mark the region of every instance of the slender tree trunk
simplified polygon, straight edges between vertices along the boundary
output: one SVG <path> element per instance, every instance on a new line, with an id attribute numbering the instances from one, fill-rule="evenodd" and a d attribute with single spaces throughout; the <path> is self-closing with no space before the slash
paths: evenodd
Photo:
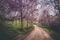
<path id="1" fill-rule="evenodd" d="M 22 0 L 18 0 L 20 1 L 20 7 L 21 19 L 21 30 L 23 30 L 23 18 L 22 15 L 23 17 L 22 8 L 23 10 L 22 6 L 23 8 L 22 4 Z"/>
<path id="2" fill-rule="evenodd" d="M 27 29 L 28 27 L 28 19 L 27 21 Z"/>
<path id="3" fill-rule="evenodd" d="M 17 18 L 16 20 L 16 26 L 17 24 Z"/>
<path id="4" fill-rule="evenodd" d="M 32 22 L 33 23 L 31 19 L 31 26 L 33 25 Z"/>
<path id="5" fill-rule="evenodd" d="M 23 17 L 22 8 L 21 10 L 21 30 L 24 31 L 23 26 L 23 18 L 22 15 Z"/>
<path id="6" fill-rule="evenodd" d="M 23 21 L 22 14 L 23 16 L 22 11 L 21 9 L 21 11 L 21 28 L 23 31 Z"/>
<path id="7" fill-rule="evenodd" d="M 33 12 L 32 15 L 32 22 L 31 20 L 32 23 L 32 27 L 33 25 Z"/>

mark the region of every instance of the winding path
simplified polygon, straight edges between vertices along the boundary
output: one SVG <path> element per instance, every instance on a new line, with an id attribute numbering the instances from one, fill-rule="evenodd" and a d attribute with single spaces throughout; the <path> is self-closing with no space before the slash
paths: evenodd
<path id="1" fill-rule="evenodd" d="M 36 25 L 32 25 L 34 26 L 34 30 L 28 35 L 22 40 L 53 40 L 50 35 L 41 28 Z"/>

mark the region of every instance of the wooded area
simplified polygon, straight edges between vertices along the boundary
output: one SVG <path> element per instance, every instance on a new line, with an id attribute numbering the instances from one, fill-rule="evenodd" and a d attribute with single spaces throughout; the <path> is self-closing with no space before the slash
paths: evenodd
<path id="1" fill-rule="evenodd" d="M 52 34 L 51 35 L 55 34 L 54 35 L 53 39 L 54 37 L 55 39 L 53 40 L 60 40 L 60 0 L 0 0 L 0 33 L 1 37 L 0 35 L 0 40 L 17 40 L 16 36 L 20 34 L 20 35 L 24 35 L 30 32 L 34 29 L 33 25 L 35 24 L 42 27 L 43 29 L 46 28 L 48 29 L 46 30 L 51 30 L 49 31 L 54 30 L 50 33 L 55 32 Z M 56 31 L 56 35 L 55 33 Z M 56 36 L 57 38 L 55 38 Z M 59 37 L 57 37 L 57 36 L 58 36 Z"/>

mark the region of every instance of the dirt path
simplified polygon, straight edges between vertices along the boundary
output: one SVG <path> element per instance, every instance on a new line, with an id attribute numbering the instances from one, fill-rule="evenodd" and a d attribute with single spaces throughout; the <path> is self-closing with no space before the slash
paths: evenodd
<path id="1" fill-rule="evenodd" d="M 36 25 L 32 25 L 34 26 L 34 30 L 28 35 L 22 40 L 53 40 L 47 32 L 46 32 L 41 28 Z"/>

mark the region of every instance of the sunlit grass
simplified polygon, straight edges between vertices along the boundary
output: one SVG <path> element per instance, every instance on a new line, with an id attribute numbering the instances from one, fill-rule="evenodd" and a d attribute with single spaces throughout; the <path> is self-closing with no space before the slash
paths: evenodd
<path id="1" fill-rule="evenodd" d="M 7 21 L 5 23 L 10 26 L 11 30 L 15 30 L 21 34 L 26 34 L 27 32 L 31 31 L 32 28 L 30 28 L 31 25 L 28 23 L 28 27 L 27 27 L 27 21 L 23 21 L 23 29 L 24 29 L 24 31 L 22 31 L 20 29 L 21 28 L 21 22 L 20 21 Z M 28 28 L 28 29 L 27 29 Z"/>
<path id="2" fill-rule="evenodd" d="M 30 26 L 32 26 L 28 23 L 28 30 L 27 27 L 27 22 L 25 21 L 24 20 L 23 25 L 24 31 L 22 31 L 20 30 L 21 26 L 21 22 L 19 21 L 4 21 L 6 22 L 0 21 L 0 39 L 3 40 L 15 40 L 17 39 L 15 37 L 19 35 L 24 35 L 28 33 L 33 30 L 33 27 L 29 27 Z M 15 38 L 15 39 L 14 39 L 14 38 Z"/>
<path id="3" fill-rule="evenodd" d="M 19 21 L 15 21 L 11 22 L 13 21 L 7 21 L 9 22 L 6 21 L 5 23 L 15 28 L 21 28 L 21 22 Z M 23 21 L 23 28 L 27 28 L 27 21 Z M 28 22 L 28 27 L 31 26 Z"/>

